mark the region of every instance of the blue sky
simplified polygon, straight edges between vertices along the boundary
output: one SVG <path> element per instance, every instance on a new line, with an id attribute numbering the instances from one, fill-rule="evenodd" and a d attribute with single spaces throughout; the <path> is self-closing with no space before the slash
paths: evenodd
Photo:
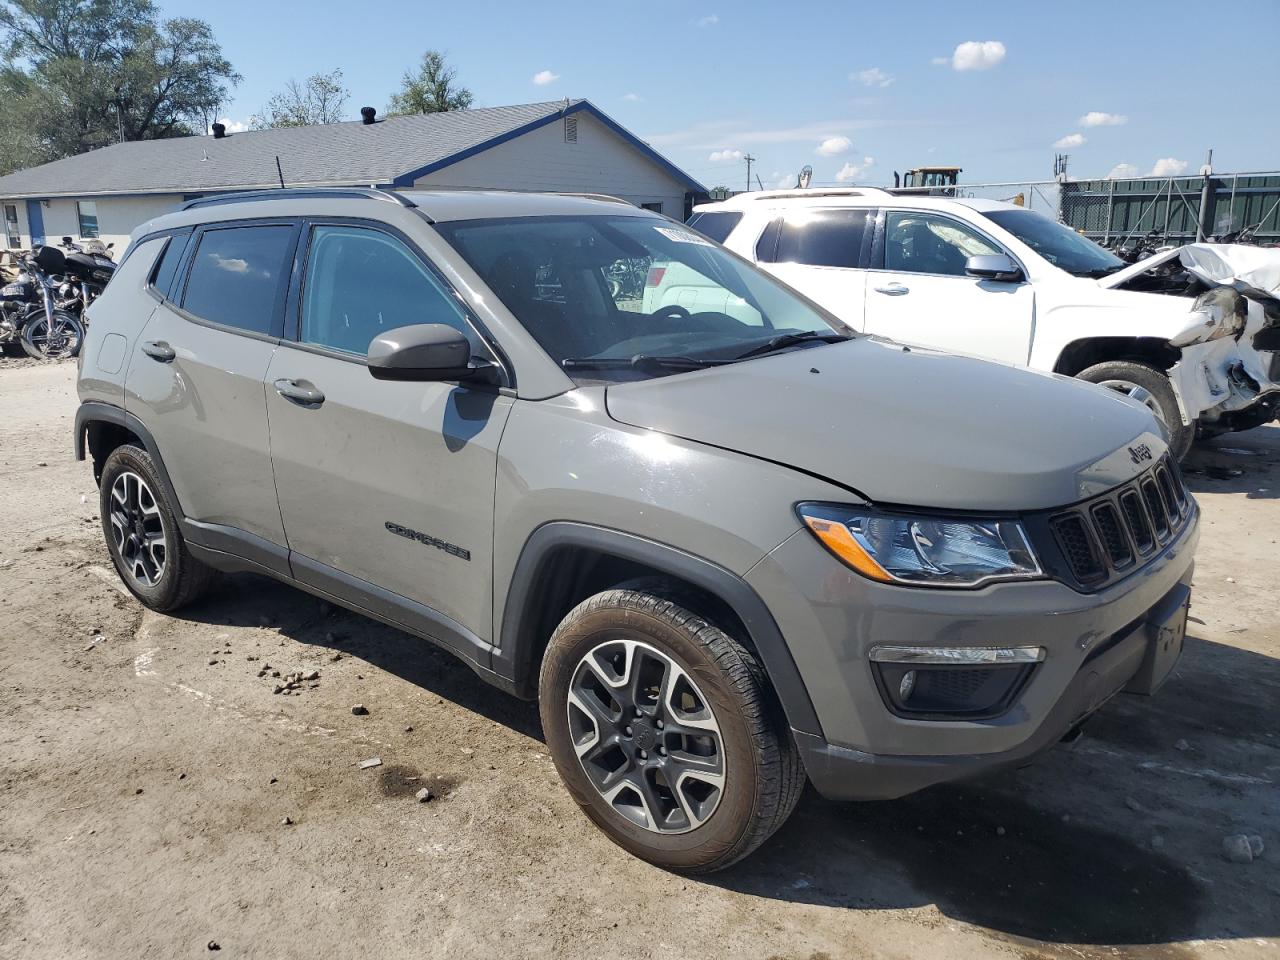
<path id="1" fill-rule="evenodd" d="M 352 95 L 347 107 L 353 119 L 362 104 L 384 109 L 402 74 L 428 48 L 444 49 L 481 106 L 585 96 L 707 185 L 744 185 L 748 152 L 765 187 L 791 181 L 802 164 L 813 164 L 816 183 L 883 183 L 913 165 L 953 163 L 964 167 L 965 182 L 1050 178 L 1056 142 L 1064 143 L 1073 177 L 1132 174 L 1196 172 L 1211 146 L 1218 171 L 1280 169 L 1280 134 L 1276 131 L 1275 40 L 1280 34 L 1280 0 L 1235 0 L 1212 5 L 1174 0 L 1153 4 L 1075 0 L 1070 3 L 800 2 L 792 4 L 679 0 L 578 3 L 399 3 L 392 0 L 364 5 L 368 19 L 352 17 L 363 5 L 327 0 L 302 4 L 239 0 L 158 0 L 166 16 L 195 15 L 211 22 L 225 52 L 244 78 L 224 112 L 233 123 L 243 123 L 289 80 L 340 66 Z"/>

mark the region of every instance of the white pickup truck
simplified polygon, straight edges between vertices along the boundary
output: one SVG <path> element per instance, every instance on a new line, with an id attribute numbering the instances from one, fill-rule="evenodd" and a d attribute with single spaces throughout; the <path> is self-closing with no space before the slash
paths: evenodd
<path id="1" fill-rule="evenodd" d="M 901 196 L 873 188 L 758 192 L 695 207 L 688 225 L 765 268 L 860 331 L 897 340 L 1073 376 L 1112 388 L 1148 405 L 1167 430 L 1173 450 L 1183 455 L 1197 436 L 1256 427 L 1280 413 L 1280 251 L 1263 248 L 1204 244 L 1175 249 L 1131 266 L 1065 226 L 1020 206 L 988 200 Z M 732 304 L 703 302 L 704 277 L 675 267 L 650 271 L 643 309 L 677 306 L 693 312 L 735 313 Z"/>

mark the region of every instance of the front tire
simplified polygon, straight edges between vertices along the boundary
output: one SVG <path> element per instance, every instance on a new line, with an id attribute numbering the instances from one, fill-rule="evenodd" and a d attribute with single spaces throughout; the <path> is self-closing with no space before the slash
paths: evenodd
<path id="1" fill-rule="evenodd" d="M 1076 375 L 1080 379 L 1103 386 L 1142 402 L 1150 409 L 1165 430 L 1171 455 L 1180 461 L 1189 451 L 1195 438 L 1195 423 L 1185 424 L 1170 380 L 1164 373 L 1143 363 L 1128 361 L 1107 361 L 1087 368 Z"/>
<path id="2" fill-rule="evenodd" d="M 752 852 L 786 821 L 799 798 L 806 778 L 798 753 L 771 694 L 762 667 L 750 651 L 655 583 L 646 582 L 602 592 L 577 605 L 555 630 L 543 660 L 539 685 L 541 720 L 553 760 L 576 803 L 607 836 L 630 853 L 666 869 L 692 874 L 721 870 Z"/>
<path id="3" fill-rule="evenodd" d="M 54 311 L 52 324 L 42 310 L 28 318 L 24 324 L 21 335 L 21 345 L 28 355 L 36 359 L 59 359 L 78 356 L 84 337 L 84 328 L 79 319 L 63 311 Z"/>
<path id="4" fill-rule="evenodd" d="M 148 608 L 162 612 L 175 610 L 195 600 L 206 590 L 215 572 L 190 554 L 151 457 L 144 449 L 131 445 L 121 445 L 109 455 L 103 467 L 100 480 L 100 515 L 108 551 L 119 576 L 133 595 Z"/>

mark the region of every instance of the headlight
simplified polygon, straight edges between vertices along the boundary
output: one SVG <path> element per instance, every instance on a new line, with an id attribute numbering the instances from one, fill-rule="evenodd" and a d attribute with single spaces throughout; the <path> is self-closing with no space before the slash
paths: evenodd
<path id="1" fill-rule="evenodd" d="M 796 507 L 803 522 L 824 546 L 854 570 L 873 580 L 921 586 L 954 587 L 973 587 L 993 581 L 1040 578 L 1043 573 L 1020 522 L 1004 519 L 945 518 L 882 513 L 852 507 L 804 502 Z"/>

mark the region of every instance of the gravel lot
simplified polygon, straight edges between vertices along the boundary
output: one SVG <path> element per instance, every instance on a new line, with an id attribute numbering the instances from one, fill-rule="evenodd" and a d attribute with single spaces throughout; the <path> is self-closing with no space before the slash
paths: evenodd
<path id="1" fill-rule="evenodd" d="M 205 602 L 175 618 L 146 613 L 120 587 L 103 547 L 91 470 L 71 456 L 75 364 L 0 363 L 0 696 L 0 958 L 150 958 L 217 957 L 422 957 L 695 958 L 1264 957 L 1280 956 L 1280 502 L 1280 426 L 1220 439 L 1191 455 L 1188 479 L 1205 511 L 1189 643 L 1178 673 L 1156 699 L 1116 698 L 1071 749 L 1058 748 L 1028 770 L 882 805 L 838 805 L 807 794 L 791 823 L 749 861 L 709 879 L 684 880 L 627 857 L 588 824 L 562 790 L 540 738 L 536 709 L 482 685 L 465 667 L 414 639 L 261 578 L 228 577 Z M 1253 864 L 1227 862 L 1221 841 L 1235 833 L 1261 834 L 1268 848 Z M 321 673 L 289 695 L 275 695 L 271 670 Z M 436 799 L 415 801 L 424 785 Z"/>

